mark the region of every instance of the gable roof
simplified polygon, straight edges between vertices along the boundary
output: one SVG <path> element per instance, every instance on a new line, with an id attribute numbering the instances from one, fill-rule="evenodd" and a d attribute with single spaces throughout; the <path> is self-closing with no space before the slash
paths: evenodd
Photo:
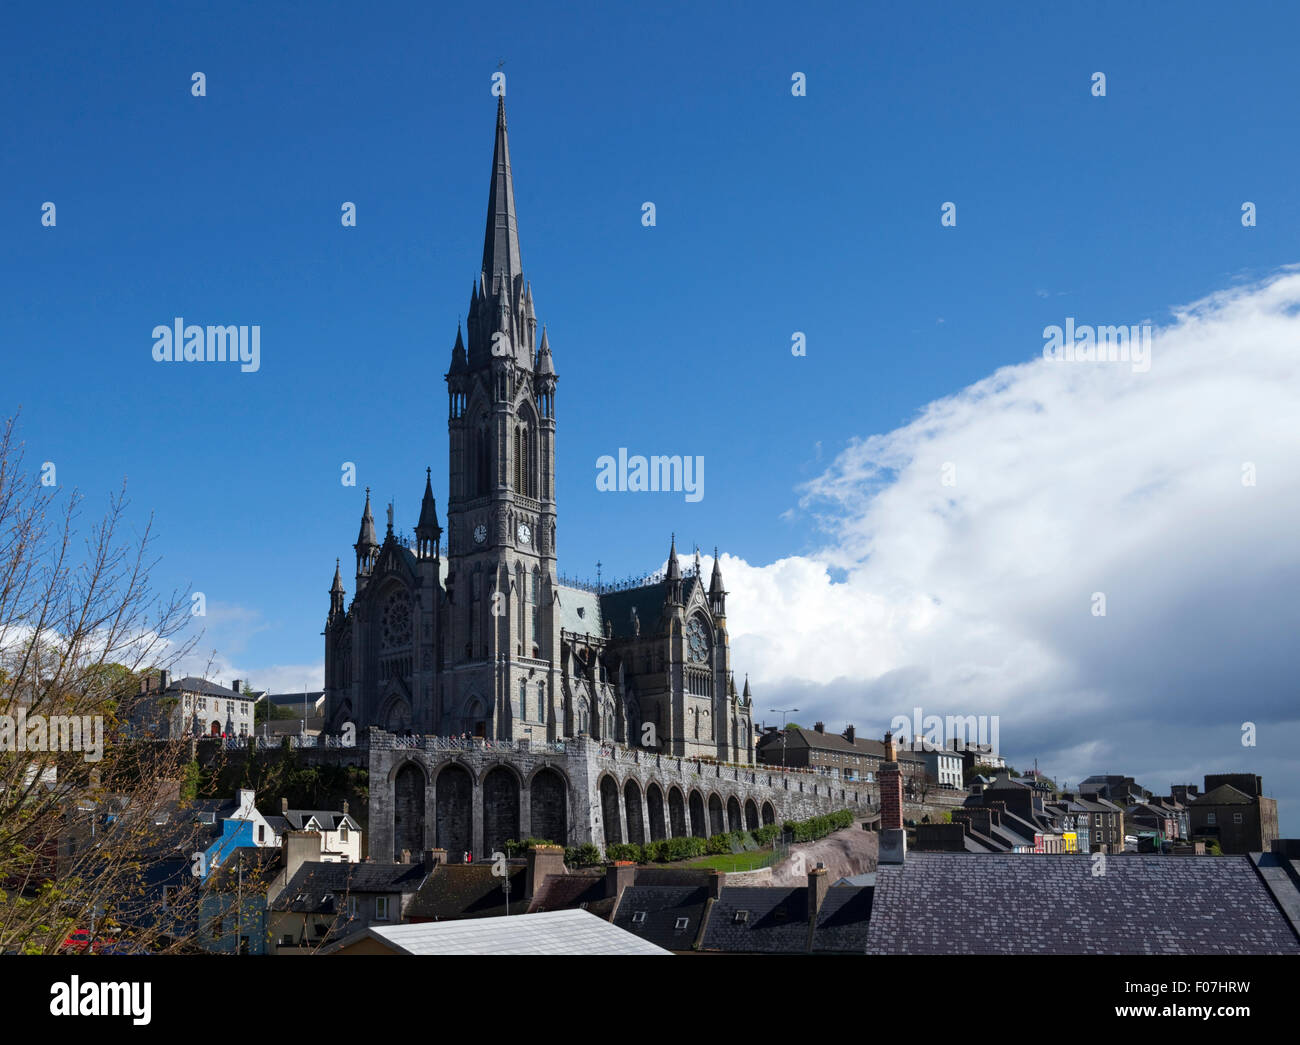
<path id="1" fill-rule="evenodd" d="M 1053 953 L 1164 954 L 1300 953 L 1300 941 L 1245 856 L 1208 858 L 1118 854 L 1107 857 L 1104 875 L 1092 875 L 1092 861 L 1084 856 L 1029 857 L 1005 854 L 910 853 L 903 865 L 878 868 L 867 953 L 1049 954 Z"/>
<path id="2" fill-rule="evenodd" d="M 203 696 L 214 696 L 228 699 L 253 700 L 252 694 L 242 693 L 219 685 L 198 677 L 189 676 L 170 682 L 165 692 L 174 692 L 196 693 Z"/>
<path id="3" fill-rule="evenodd" d="M 786 730 L 787 746 L 804 745 L 811 749 L 850 753 L 869 758 L 885 761 L 884 742 L 859 736 L 852 743 L 840 733 L 824 732 L 791 725 Z M 766 734 L 760 738 L 759 746 L 764 749 L 781 746 L 781 730 Z M 901 749 L 897 752 L 899 763 L 924 763 L 924 757 L 914 752 Z"/>
<path id="4" fill-rule="evenodd" d="M 305 862 L 298 870 L 270 906 L 270 910 L 280 912 L 334 914 L 339 912 L 339 902 L 345 894 L 411 892 L 417 888 L 425 873 L 422 864 Z"/>
<path id="5" fill-rule="evenodd" d="M 1197 806 L 1220 805 L 1253 805 L 1255 800 L 1230 784 L 1223 784 L 1214 789 L 1189 801 L 1188 805 Z"/>
<path id="6" fill-rule="evenodd" d="M 617 927 L 669 951 L 686 951 L 692 949 L 697 938 L 709 897 L 707 888 L 700 886 L 651 886 L 635 884 L 624 889 L 613 922 Z"/>
<path id="7" fill-rule="evenodd" d="M 337 831 L 340 825 L 346 824 L 351 830 L 359 830 L 359 825 L 350 815 L 336 810 L 298 810 L 290 809 L 283 812 L 283 819 L 295 830 L 309 829 L 306 825 L 313 819 L 318 823 L 318 829 L 325 831 Z"/>
<path id="8" fill-rule="evenodd" d="M 466 864 L 437 864 L 420 886 L 407 909 L 406 917 L 413 921 L 430 921 L 519 915 L 527 909 L 528 903 L 525 898 L 526 866 L 521 862 L 507 864 L 510 887 L 508 911 L 502 877 L 493 874 L 493 865 L 489 862 Z"/>

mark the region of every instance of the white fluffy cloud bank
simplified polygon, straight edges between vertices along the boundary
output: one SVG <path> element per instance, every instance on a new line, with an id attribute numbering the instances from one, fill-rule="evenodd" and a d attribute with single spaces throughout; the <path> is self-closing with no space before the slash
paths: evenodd
<path id="1" fill-rule="evenodd" d="M 1280 802 L 1284 830 L 1300 831 L 1300 727 L 1296 593 L 1300 567 L 1300 274 L 1289 270 L 1259 284 L 1230 290 L 1173 311 L 1172 323 L 1156 330 L 1149 373 L 1121 363 L 1034 361 L 1006 367 L 948 398 L 930 404 L 901 429 L 853 441 L 801 494 L 800 508 L 826 538 L 818 551 L 760 567 L 723 555 L 734 665 L 752 676 L 760 718 L 771 707 L 800 707 L 798 718 L 880 734 L 896 714 L 998 714 L 1003 750 L 1022 767 L 1033 761 L 1067 782 L 1100 772 L 1130 773 L 1155 791 L 1214 772 L 1255 772 Z M 1241 744 L 1244 722 L 1255 722 L 1257 747 Z M 1101 593 L 1106 615 L 1094 614 Z"/>

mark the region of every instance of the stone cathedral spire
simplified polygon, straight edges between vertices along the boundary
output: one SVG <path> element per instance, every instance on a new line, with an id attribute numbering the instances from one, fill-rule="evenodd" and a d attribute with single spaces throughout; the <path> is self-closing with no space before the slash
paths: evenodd
<path id="1" fill-rule="evenodd" d="M 513 295 L 515 278 L 522 276 L 516 212 L 509 153 L 504 96 L 498 99 L 496 131 L 482 265 L 483 285 L 489 294 L 497 295 L 504 285 Z"/>

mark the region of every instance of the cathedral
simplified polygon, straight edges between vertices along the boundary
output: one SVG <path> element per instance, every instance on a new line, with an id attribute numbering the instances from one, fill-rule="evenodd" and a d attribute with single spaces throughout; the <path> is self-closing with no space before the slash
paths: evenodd
<path id="1" fill-rule="evenodd" d="M 558 375 L 545 327 L 539 333 L 531 285 L 523 277 L 504 105 L 499 99 L 482 265 L 473 285 L 465 331 L 458 328 L 447 374 L 449 449 L 445 555 L 429 469 L 412 542 L 394 534 L 391 504 L 384 539 L 378 539 L 368 489 L 355 549 L 355 593 L 350 605 L 336 566 L 325 633 L 325 709 L 330 728 L 379 726 L 387 731 L 547 743 L 580 736 L 675 755 L 752 764 L 754 737 L 749 683 L 738 693 L 731 668 L 723 582 L 716 554 L 707 587 L 698 564 L 682 569 L 673 538 L 665 572 L 642 584 L 605 587 L 561 580 L 557 569 L 558 509 L 555 486 Z"/>

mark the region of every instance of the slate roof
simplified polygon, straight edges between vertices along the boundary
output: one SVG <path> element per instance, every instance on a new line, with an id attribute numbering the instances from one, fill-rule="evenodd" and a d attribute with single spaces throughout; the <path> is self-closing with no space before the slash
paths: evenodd
<path id="1" fill-rule="evenodd" d="M 506 895 L 502 887 L 502 878 L 493 874 L 493 864 L 487 863 L 437 865 L 420 886 L 407 909 L 406 916 L 410 921 L 429 921 L 519 915 L 526 910 L 526 867 L 522 862 L 506 864 L 510 879 L 509 912 L 506 907 Z"/>
<path id="2" fill-rule="evenodd" d="M 334 810 L 299 810 L 289 809 L 283 814 L 283 818 L 290 825 L 293 830 L 305 830 L 307 822 L 314 818 L 320 826 L 320 830 L 329 831 L 338 830 L 339 825 L 345 822 L 350 829 L 355 830 L 359 829 L 359 825 L 350 815 Z"/>
<path id="3" fill-rule="evenodd" d="M 659 633 L 661 616 L 666 597 L 667 581 L 661 581 L 630 589 L 603 592 L 600 597 L 601 610 L 605 618 L 610 621 L 613 636 L 617 638 L 631 638 L 635 634 L 630 612 L 635 608 L 639 619 L 641 636 L 647 636 Z"/>
<path id="4" fill-rule="evenodd" d="M 806 886 L 724 887 L 720 898 L 713 907 L 702 946 L 704 950 L 757 953 L 802 953 L 807 950 L 809 930 L 808 919 L 808 891 Z"/>
<path id="5" fill-rule="evenodd" d="M 275 912 L 338 914 L 340 898 L 346 894 L 412 892 L 426 875 L 422 864 L 359 863 L 340 862 L 336 863 L 308 862 L 302 865 L 269 908 Z"/>
<path id="6" fill-rule="evenodd" d="M 903 865 L 878 868 L 867 953 L 1049 954 L 1053 953 L 1188 954 L 1300 953 L 1300 943 L 1246 856 L 1180 857 L 1118 854 L 1107 857 L 1104 874 L 1093 876 L 1093 860 L 1083 855 L 1034 856 L 1007 854 L 977 855 L 911 852 Z"/>
<path id="7" fill-rule="evenodd" d="M 538 888 L 528 907 L 528 913 L 580 908 L 607 919 L 614 909 L 616 898 L 606 896 L 606 875 L 602 873 L 578 872 L 547 875 Z"/>
<path id="8" fill-rule="evenodd" d="M 801 743 L 815 750 L 822 750 L 851 753 L 883 761 L 885 760 L 884 742 L 859 736 L 851 743 L 841 734 L 830 732 L 824 733 L 801 727 L 789 727 L 787 731 L 787 746 Z M 766 734 L 761 738 L 759 746 L 765 750 L 774 749 L 778 751 L 781 746 L 780 731 L 773 734 Z M 899 763 L 924 763 L 924 759 L 914 751 L 898 750 Z"/>
<path id="9" fill-rule="evenodd" d="M 638 937 L 670 951 L 687 951 L 693 948 L 708 901 L 708 888 L 700 886 L 666 886 L 634 884 L 625 888 L 612 923 Z M 637 918 L 644 911 L 644 918 Z"/>
<path id="10" fill-rule="evenodd" d="M 403 954 L 449 954 L 482 955 L 492 954 L 611 955 L 666 954 L 665 950 L 635 935 L 623 931 L 586 911 L 567 910 L 478 920 L 471 923 L 458 921 L 373 927 L 342 940 L 340 947 L 367 937 L 378 940 Z"/>
<path id="11" fill-rule="evenodd" d="M 227 699 L 253 700 L 252 695 L 238 692 L 197 677 L 188 676 L 171 682 L 168 686 L 166 692 L 178 692 L 195 693 L 205 696 L 215 696 Z"/>
<path id="12" fill-rule="evenodd" d="M 557 585 L 560 611 L 560 621 L 562 629 L 579 634 L 589 633 L 593 636 L 604 637 L 604 628 L 600 600 L 595 593 L 562 585 Z M 579 615 L 579 608 L 584 612 Z"/>
<path id="13" fill-rule="evenodd" d="M 1256 802 L 1253 798 L 1229 784 L 1224 784 L 1192 800 L 1189 805 L 1209 806 L 1214 805 L 1251 805 Z"/>
<path id="14" fill-rule="evenodd" d="M 802 886 L 724 887 L 720 896 L 711 909 L 701 950 L 738 953 L 762 953 L 865 952 L 871 907 L 872 887 L 839 886 L 828 889 L 817 918 L 816 928 L 810 939 L 808 887 Z"/>
<path id="15" fill-rule="evenodd" d="M 813 953 L 866 953 L 874 886 L 829 888 L 819 912 L 812 947 Z"/>
<path id="16" fill-rule="evenodd" d="M 299 707 L 306 706 L 313 707 L 324 695 L 324 690 L 290 693 L 266 694 L 264 699 L 269 703 L 277 707 Z"/>

